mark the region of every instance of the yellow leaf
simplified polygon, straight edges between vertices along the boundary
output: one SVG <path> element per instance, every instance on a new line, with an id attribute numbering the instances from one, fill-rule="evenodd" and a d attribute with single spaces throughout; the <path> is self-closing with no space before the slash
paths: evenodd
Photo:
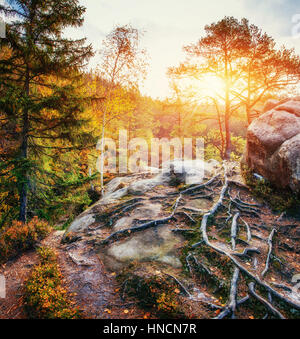
<path id="1" fill-rule="evenodd" d="M 124 313 L 127 314 L 129 313 L 129 310 L 124 310 Z"/>

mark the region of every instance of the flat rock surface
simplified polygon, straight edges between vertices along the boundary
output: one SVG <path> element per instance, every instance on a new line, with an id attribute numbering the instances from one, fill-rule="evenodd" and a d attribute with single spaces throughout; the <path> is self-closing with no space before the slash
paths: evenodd
<path id="1" fill-rule="evenodd" d="M 130 274 L 135 274 L 136 270 L 151 272 L 152 275 L 163 277 L 177 286 L 179 302 L 186 318 L 212 318 L 218 314 L 216 307 L 221 308 L 226 304 L 231 277 L 230 261 L 224 256 L 219 256 L 202 245 L 193 248 L 187 247 L 200 240 L 200 225 L 203 215 L 218 201 L 224 182 L 220 168 L 205 179 L 204 183 L 219 173 L 209 185 L 203 185 L 188 194 L 181 194 L 188 186 L 183 183 L 176 187 L 168 184 L 158 185 L 138 196 L 127 194 L 113 203 L 105 204 L 101 201 L 90 208 L 75 220 L 76 229 L 66 233 L 73 236 L 70 243 L 61 243 L 62 239 L 66 240 L 63 231 L 54 231 L 41 245 L 53 248 L 58 255 L 58 262 L 63 275 L 66 288 L 75 295 L 75 302 L 88 318 L 126 319 L 149 318 L 158 317 L 153 311 L 141 309 L 136 299 L 128 298 L 124 289 L 124 282 L 117 279 L 121 271 L 133 268 Z M 280 216 L 262 202 L 255 199 L 241 181 L 238 164 L 233 164 L 229 174 L 230 187 L 223 202 L 223 206 L 209 222 L 208 233 L 211 243 L 231 255 L 241 254 L 247 248 L 256 248 L 258 252 L 245 257 L 236 257 L 244 268 L 261 279 L 288 299 L 300 303 L 297 287 L 297 276 L 300 272 L 300 235 L 299 220 L 292 217 Z M 32 267 L 38 260 L 35 252 L 29 252 L 7 263 L 0 272 L 7 277 L 8 298 L 0 301 L 0 315 L 4 318 L 25 318 L 22 306 L 22 285 Z M 268 239 L 274 227 L 277 231 L 274 237 L 271 262 L 270 267 L 266 275 L 262 277 L 269 251 Z M 240 212 L 235 250 L 232 249 L 231 240 L 232 217 Z M 237 309 L 236 318 L 253 318 L 253 309 L 247 303 Z M 128 180 L 125 186 L 113 185 L 116 190 L 125 189 L 135 180 L 151 179 L 151 175 L 144 175 Z M 170 217 L 174 211 L 173 217 L 166 222 L 136 231 L 137 227 L 155 221 Z M 243 276 L 238 291 L 240 300 L 248 294 L 248 289 Z M 252 234 L 251 241 L 247 240 L 247 230 L 245 222 L 249 225 Z M 116 232 L 124 232 L 110 241 L 102 242 Z M 211 278 L 203 273 L 203 269 L 214 277 L 212 286 Z M 88 219 L 82 219 L 86 214 L 94 218 L 92 223 Z M 243 208 L 239 209 L 232 201 L 239 201 Z M 182 294 L 182 285 L 188 291 L 189 296 Z M 254 315 L 261 318 L 266 312 Z"/>

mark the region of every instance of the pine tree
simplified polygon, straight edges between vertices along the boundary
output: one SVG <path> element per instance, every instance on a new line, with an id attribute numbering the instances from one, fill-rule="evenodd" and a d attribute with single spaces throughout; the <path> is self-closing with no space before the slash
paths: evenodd
<path id="1" fill-rule="evenodd" d="M 87 122 L 82 116 L 85 98 L 80 93 L 78 89 L 81 83 L 80 74 L 85 63 L 92 54 L 92 46 L 86 46 L 86 39 L 74 40 L 65 38 L 62 31 L 67 27 L 80 27 L 83 23 L 84 7 L 80 6 L 78 0 L 10 0 L 7 5 L 0 5 L 0 12 L 14 19 L 6 26 L 6 39 L 0 39 L 1 53 L 0 65 L 1 93 L 1 113 L 4 123 L 13 121 L 17 126 L 18 133 L 13 134 L 18 145 L 15 159 L 13 159 L 14 173 L 16 177 L 19 197 L 19 217 L 21 221 L 26 222 L 28 202 L 28 193 L 32 186 L 32 179 L 41 176 L 42 167 L 39 163 L 43 155 L 48 156 L 51 149 L 69 150 L 75 148 L 85 147 L 90 140 L 90 134 L 80 132 L 83 124 Z"/>
<path id="2" fill-rule="evenodd" d="M 199 40 L 196 44 L 193 44 L 183 47 L 190 59 L 199 59 L 193 64 L 182 65 L 171 72 L 191 75 L 193 77 L 198 78 L 202 75 L 210 74 L 220 79 L 224 82 L 224 96 L 222 100 L 224 104 L 225 143 L 225 148 L 223 158 L 230 159 L 231 145 L 230 118 L 235 108 L 231 93 L 234 86 L 240 77 L 240 72 L 238 66 L 238 61 L 244 57 L 249 41 L 249 34 L 244 18 L 240 21 L 232 17 L 226 17 L 220 21 L 204 27 L 206 35 Z"/>

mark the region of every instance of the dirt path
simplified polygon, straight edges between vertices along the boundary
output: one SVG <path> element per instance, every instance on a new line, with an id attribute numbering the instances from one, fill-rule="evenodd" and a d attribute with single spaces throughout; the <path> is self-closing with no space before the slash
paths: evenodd
<path id="1" fill-rule="evenodd" d="M 225 253 L 220 255 L 202 243 L 198 230 L 202 215 L 212 208 L 223 190 L 224 183 L 217 178 L 209 187 L 204 186 L 194 192 L 179 194 L 176 188 L 162 185 L 156 187 L 143 195 L 137 204 L 129 197 L 128 201 L 122 200 L 113 205 L 104 213 L 102 207 L 95 205 L 90 212 L 99 217 L 93 223 L 77 234 L 77 241 L 62 245 L 63 231 L 54 231 L 40 244 L 55 250 L 67 290 L 74 294 L 74 300 L 86 318 L 101 319 L 127 319 L 154 318 L 155 315 L 139 308 L 134 300 L 122 300 L 122 287 L 116 278 L 120 270 L 115 263 L 121 262 L 122 255 L 131 253 L 133 263 L 137 249 L 140 257 L 146 252 L 148 259 L 142 258 L 138 269 L 142 270 L 150 265 L 155 275 L 161 276 L 161 271 L 175 277 L 187 287 L 192 298 L 180 298 L 187 318 L 213 318 L 227 303 L 229 286 L 233 279 L 230 261 L 224 254 L 228 253 L 236 258 L 241 268 L 250 274 L 261 279 L 283 297 L 298 303 L 299 295 L 294 293 L 296 280 L 300 271 L 300 223 L 298 218 L 277 215 L 264 203 L 256 201 L 248 189 L 237 184 L 231 184 L 221 206 L 208 225 L 207 230 L 211 243 Z M 0 318 L 26 318 L 22 305 L 22 286 L 32 267 L 39 260 L 33 250 L 8 263 L 0 269 L 0 274 L 5 274 L 7 285 L 7 298 L 0 300 Z M 244 304 L 239 307 L 235 314 L 237 318 L 261 318 L 266 316 L 266 309 L 251 295 Z M 176 201 L 176 216 L 162 225 L 133 233 L 131 228 L 169 215 Z M 187 234 L 191 231 L 192 238 L 179 236 L 182 241 L 174 243 L 172 249 L 165 245 L 164 232 L 169 232 L 168 240 L 173 233 Z M 99 243 L 112 233 L 121 229 L 127 230 L 123 238 L 115 239 L 113 244 L 107 244 L 99 249 Z M 240 273 L 240 281 L 238 291 L 239 299 L 248 297 L 250 291 L 247 278 Z M 186 272 L 176 266 L 170 266 L 170 261 L 175 253 L 186 261 Z M 158 258 L 156 248 L 167 248 Z M 234 220 L 238 221 L 235 238 L 233 237 L 234 229 Z M 199 239 L 201 246 L 191 247 Z M 291 314 L 284 308 L 283 312 L 288 318 Z M 108 253 L 108 249 L 118 249 L 119 245 L 119 251 Z M 273 233 L 272 245 L 270 253 L 270 237 Z M 275 300 L 275 304 L 279 309 L 283 306 Z M 210 309 L 213 303 L 217 311 Z M 264 275 L 267 263 L 269 267 Z M 245 253 L 247 249 L 253 252 Z"/>
<path id="2" fill-rule="evenodd" d="M 61 239 L 64 232 L 55 232 L 43 242 L 43 245 L 54 249 L 58 256 L 58 262 L 65 280 L 66 287 L 70 292 L 75 294 L 75 302 L 84 313 L 85 317 L 96 319 L 115 318 L 122 318 L 126 319 L 133 318 L 144 318 L 144 312 L 140 310 L 133 304 L 128 304 L 121 299 L 119 291 L 120 287 L 115 278 L 116 274 L 107 272 L 99 258 L 93 251 L 88 251 L 85 242 L 79 242 L 68 245 L 61 244 Z"/>
<path id="3" fill-rule="evenodd" d="M 95 253 L 84 253 L 83 248 L 84 244 L 62 245 L 61 241 L 64 231 L 53 231 L 45 240 L 41 242 L 41 245 L 54 249 L 58 256 L 58 262 L 64 278 L 64 282 L 68 291 L 75 294 L 75 300 L 77 305 L 83 313 L 85 317 L 89 318 L 114 319 L 119 318 L 130 319 L 145 318 L 145 312 L 136 307 L 135 303 L 128 303 L 122 300 L 119 293 L 120 287 L 115 278 L 115 274 L 106 272 L 103 265 Z M 8 262 L 0 268 L 0 274 L 4 275 L 6 280 L 6 299 L 0 299 L 0 319 L 26 319 L 26 314 L 23 305 L 23 286 L 34 265 L 38 263 L 38 257 L 34 249 L 15 259 Z"/>
<path id="4" fill-rule="evenodd" d="M 10 261 L 4 265 L 0 269 L 0 274 L 4 275 L 6 282 L 6 299 L 0 299 L 0 319 L 25 319 L 26 315 L 24 311 L 22 298 L 23 292 L 23 284 L 32 269 L 33 265 L 37 263 L 38 259 L 37 255 L 35 251 L 31 251 L 24 254 L 18 258 Z"/>

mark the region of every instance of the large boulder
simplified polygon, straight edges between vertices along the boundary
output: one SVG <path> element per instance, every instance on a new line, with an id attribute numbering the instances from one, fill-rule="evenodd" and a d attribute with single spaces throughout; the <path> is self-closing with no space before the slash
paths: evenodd
<path id="1" fill-rule="evenodd" d="M 64 239 L 72 235 L 76 234 L 75 238 L 87 230 L 92 226 L 97 223 L 97 216 L 107 213 L 107 209 L 129 196 L 144 196 L 147 192 L 152 191 L 159 186 L 168 187 L 172 181 L 189 185 L 194 184 L 201 184 L 203 180 L 211 177 L 220 169 L 220 164 L 214 160 L 205 161 L 199 160 L 182 160 L 178 159 L 164 164 L 162 169 L 158 174 L 146 173 L 128 175 L 127 177 L 117 177 L 111 180 L 105 187 L 105 192 L 102 198 L 92 206 L 86 210 L 72 222 L 65 234 Z M 135 218 L 150 219 L 149 209 L 137 209 L 136 213 L 139 212 Z M 121 219 L 119 223 L 128 225 L 128 221 Z M 155 209 L 151 206 L 153 215 Z"/>
<path id="2" fill-rule="evenodd" d="M 247 136 L 247 147 L 245 157 L 245 161 L 249 168 L 266 178 L 276 186 L 280 188 L 289 188 L 296 192 L 300 192 L 300 97 L 276 102 L 270 102 L 267 106 L 271 109 L 252 122 L 248 129 Z"/>

